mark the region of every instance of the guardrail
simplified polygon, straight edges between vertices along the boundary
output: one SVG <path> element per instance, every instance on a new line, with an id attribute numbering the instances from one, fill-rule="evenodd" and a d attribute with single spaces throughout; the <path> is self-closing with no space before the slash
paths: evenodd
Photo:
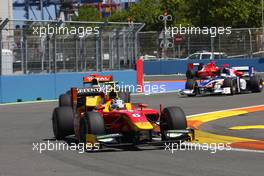
<path id="1" fill-rule="evenodd" d="M 85 73 L 67 73 L 45 74 L 19 75 L 15 76 L 0 76 L 0 103 L 5 103 L 21 101 L 47 100 L 59 98 L 58 97 L 60 94 L 65 92 L 71 88 L 75 86 L 80 88 L 82 85 L 83 76 L 91 74 L 93 72 L 87 72 Z M 137 83 L 136 74 L 136 70 L 127 70 L 123 71 L 112 71 L 100 72 L 97 74 L 108 75 L 113 75 L 113 79 L 125 85 L 136 85 Z"/>
<path id="2" fill-rule="evenodd" d="M 205 64 L 210 62 L 210 60 L 158 60 L 156 61 L 153 60 L 149 61 L 144 61 L 144 74 L 147 75 L 159 75 L 180 74 L 185 74 L 187 68 L 187 64 L 190 63 L 203 63 Z M 237 58 L 235 59 L 223 59 L 215 60 L 215 61 L 217 65 L 228 64 L 233 67 L 234 66 L 254 66 L 257 72 L 264 72 L 264 58 L 246 58 L 248 59 L 242 58 Z"/>

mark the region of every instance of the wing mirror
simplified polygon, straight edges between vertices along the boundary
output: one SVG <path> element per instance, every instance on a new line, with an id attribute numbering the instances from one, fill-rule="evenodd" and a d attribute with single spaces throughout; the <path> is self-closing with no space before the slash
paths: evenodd
<path id="1" fill-rule="evenodd" d="M 141 111 L 143 108 L 147 108 L 149 106 L 146 104 L 140 103 L 139 102 L 138 107 L 140 107 Z"/>

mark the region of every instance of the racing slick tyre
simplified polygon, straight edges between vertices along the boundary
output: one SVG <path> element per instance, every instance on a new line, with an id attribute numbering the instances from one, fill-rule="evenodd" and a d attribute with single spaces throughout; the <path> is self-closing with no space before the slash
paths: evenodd
<path id="1" fill-rule="evenodd" d="M 186 78 L 189 79 L 193 79 L 195 76 L 196 75 L 194 71 L 191 70 L 187 70 L 186 73 Z"/>
<path id="2" fill-rule="evenodd" d="M 84 143 L 88 142 L 86 140 L 86 134 L 99 135 L 104 135 L 105 133 L 105 129 L 104 120 L 98 112 L 96 112 L 90 111 L 92 112 L 87 112 L 85 116 L 80 120 L 80 139 L 79 141 Z"/>
<path id="3" fill-rule="evenodd" d="M 223 88 L 230 87 L 230 94 L 233 95 L 237 93 L 237 84 L 236 79 L 232 78 L 225 78 L 223 84 Z"/>
<path id="4" fill-rule="evenodd" d="M 197 95 L 197 86 L 198 86 L 196 81 L 193 79 L 187 79 L 186 83 L 185 84 L 185 89 L 192 90 L 194 90 L 194 93 L 193 94 L 189 94 L 186 96 L 192 97 Z"/>
<path id="5" fill-rule="evenodd" d="M 126 91 L 119 91 L 118 93 L 118 97 L 124 101 L 124 103 L 130 103 L 130 98 L 131 94 L 130 94 L 129 90 L 124 90 Z"/>
<path id="6" fill-rule="evenodd" d="M 261 77 L 257 76 L 254 76 L 250 78 L 249 83 L 250 90 L 253 92 L 261 92 L 263 89 L 263 79 Z"/>
<path id="7" fill-rule="evenodd" d="M 65 107 L 70 106 L 71 106 L 71 98 L 69 93 L 65 93 L 67 94 L 61 94 L 59 97 L 59 107 L 67 106 Z"/>
<path id="8" fill-rule="evenodd" d="M 185 130 L 187 127 L 187 123 L 186 116 L 184 112 L 180 107 L 176 107 L 172 106 L 173 107 L 168 107 L 164 108 L 160 119 L 160 126 L 161 130 L 162 140 L 167 140 L 168 138 L 165 133 L 166 130 Z"/>
<path id="9" fill-rule="evenodd" d="M 73 117 L 73 112 L 71 107 L 58 107 L 54 109 L 52 118 L 52 122 L 54 135 L 57 140 L 60 140 L 69 135 L 70 135 L 74 134 Z"/>

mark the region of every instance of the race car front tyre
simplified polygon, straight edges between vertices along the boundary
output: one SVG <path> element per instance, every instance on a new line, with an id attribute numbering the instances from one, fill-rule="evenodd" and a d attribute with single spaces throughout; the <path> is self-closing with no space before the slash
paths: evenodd
<path id="1" fill-rule="evenodd" d="M 261 92 L 263 89 L 263 79 L 261 77 L 257 76 L 254 76 L 250 78 L 249 83 L 250 90 L 253 92 Z"/>
<path id="2" fill-rule="evenodd" d="M 229 87 L 230 89 L 230 94 L 232 95 L 236 94 L 237 90 L 237 80 L 233 78 L 225 78 L 223 84 L 223 88 L 225 88 Z"/>
<path id="3" fill-rule="evenodd" d="M 198 86 L 196 81 L 193 79 L 187 79 L 186 83 L 185 84 L 185 89 L 192 90 L 194 90 L 193 94 L 189 94 L 186 96 L 190 96 L 190 97 L 198 95 L 197 94 L 197 86 Z"/>
<path id="4" fill-rule="evenodd" d="M 98 112 L 96 112 L 90 111 L 92 112 L 87 112 L 85 116 L 80 120 L 80 142 L 86 143 L 86 134 L 99 135 L 104 135 L 105 133 L 105 129 L 104 120 Z"/>
<path id="5" fill-rule="evenodd" d="M 65 93 L 67 94 L 61 94 L 59 97 L 59 105 L 60 107 L 67 106 L 71 106 L 71 98 L 69 93 Z"/>
<path id="6" fill-rule="evenodd" d="M 195 72 L 191 70 L 187 70 L 186 73 L 186 78 L 189 79 L 193 79 L 195 77 L 196 73 Z"/>
<path id="7" fill-rule="evenodd" d="M 73 112 L 71 107 L 58 107 L 54 109 L 52 118 L 52 122 L 54 135 L 57 140 L 60 140 L 66 137 L 66 136 L 74 134 L 73 117 Z"/>
<path id="8" fill-rule="evenodd" d="M 187 127 L 187 123 L 186 116 L 184 112 L 180 107 L 172 106 L 173 107 L 168 107 L 164 108 L 160 119 L 160 126 L 161 130 L 162 140 L 167 140 L 168 138 L 166 135 L 165 131 L 170 130 L 185 130 Z"/>

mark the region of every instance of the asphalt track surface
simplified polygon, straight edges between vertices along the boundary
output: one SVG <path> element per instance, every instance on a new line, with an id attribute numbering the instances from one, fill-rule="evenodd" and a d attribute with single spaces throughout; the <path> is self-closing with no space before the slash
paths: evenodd
<path id="1" fill-rule="evenodd" d="M 205 131 L 216 134 L 228 136 L 232 136 L 246 138 L 259 140 L 263 140 L 264 142 L 264 129 L 260 129 L 240 130 L 230 130 L 229 128 L 236 126 L 240 126 L 259 125 L 263 125 L 264 123 L 264 115 L 263 110 L 259 112 L 244 114 L 239 116 L 235 116 L 230 118 L 226 118 L 220 119 L 203 124 L 200 128 L 203 131 Z"/>
<path id="2" fill-rule="evenodd" d="M 179 176 L 259 176 L 263 176 L 264 153 L 251 152 L 247 151 L 217 151 L 214 155 L 209 151 L 175 151 L 172 153 L 163 149 L 153 148 L 144 148 L 140 150 L 105 150 L 101 152 L 87 152 L 80 154 L 76 151 L 46 151 L 40 154 L 38 151 L 32 151 L 33 146 L 32 143 L 43 142 L 53 139 L 51 120 L 51 112 L 58 102 L 47 102 L 49 103 L 28 104 L 0 106 L 0 176 L 12 176 L 55 175 L 64 176 L 73 175 L 104 176 L 108 175 L 119 176 L 130 176 L 134 175 L 155 176 L 164 175 Z M 181 106 L 188 115 L 239 107 L 262 104 L 264 103 L 264 93 L 258 94 L 248 94 L 232 96 L 224 96 L 196 97 L 192 98 L 182 97 L 178 97 L 176 93 L 144 96 L 133 96 L 133 101 L 147 103 L 154 108 L 159 108 L 160 103 L 166 106 Z M 257 113 L 258 116 L 263 117 L 263 113 Z"/>

